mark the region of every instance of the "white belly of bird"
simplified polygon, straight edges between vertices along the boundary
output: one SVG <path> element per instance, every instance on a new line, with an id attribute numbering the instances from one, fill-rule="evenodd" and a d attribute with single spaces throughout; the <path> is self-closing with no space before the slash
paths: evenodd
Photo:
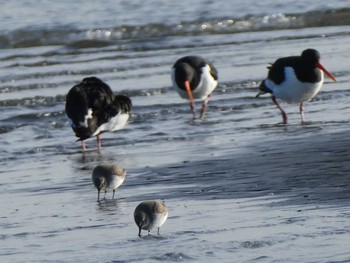
<path id="1" fill-rule="evenodd" d="M 113 190 L 117 188 L 123 183 L 124 179 L 124 178 L 118 176 L 114 176 L 114 178 L 110 184 L 108 185 L 107 185 L 106 189 Z"/>
<path id="2" fill-rule="evenodd" d="M 100 126 L 99 127 L 93 135 L 94 136 L 95 136 L 105 131 L 114 131 L 122 129 L 126 124 L 129 118 L 129 114 L 118 114 L 110 119 L 109 122 L 105 123 Z"/>
<path id="3" fill-rule="evenodd" d="M 273 91 L 273 95 L 277 98 L 282 100 L 288 103 L 299 103 L 311 100 L 320 90 L 322 86 L 324 80 L 324 76 L 321 70 L 321 81 L 315 83 L 305 82 L 300 82 L 295 75 L 294 70 L 290 67 L 286 67 L 285 72 L 286 79 L 281 84 L 277 85 L 270 80 L 266 79 L 265 85 Z"/>
<path id="4" fill-rule="evenodd" d="M 155 228 L 158 228 L 162 226 L 166 220 L 168 216 L 168 213 L 163 214 L 161 213 L 155 213 L 157 214 L 153 214 L 153 220 L 151 220 L 149 224 L 143 227 L 144 230 L 151 230 Z"/>
<path id="5" fill-rule="evenodd" d="M 212 76 L 210 73 L 210 68 L 207 64 L 206 66 L 202 68 L 202 72 L 199 84 L 198 85 L 193 91 L 192 89 L 192 94 L 194 99 L 200 99 L 204 100 L 207 96 L 213 92 L 216 87 L 218 83 Z M 173 67 L 172 71 L 172 75 L 173 85 L 175 89 L 181 97 L 185 99 L 189 99 L 187 91 L 179 88 L 176 83 L 175 80 L 175 70 Z"/>

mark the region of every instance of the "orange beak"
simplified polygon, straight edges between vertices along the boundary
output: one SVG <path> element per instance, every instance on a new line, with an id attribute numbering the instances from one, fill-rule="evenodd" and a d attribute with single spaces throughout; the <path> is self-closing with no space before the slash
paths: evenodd
<path id="1" fill-rule="evenodd" d="M 186 81 L 185 82 L 184 81 L 185 87 L 189 97 L 191 110 L 194 118 L 195 115 L 194 108 L 194 101 L 192 93 L 190 86 L 190 81 Z"/>
<path id="2" fill-rule="evenodd" d="M 336 80 L 334 76 L 329 72 L 318 62 L 317 65 L 317 67 L 323 71 L 330 79 L 336 82 Z"/>

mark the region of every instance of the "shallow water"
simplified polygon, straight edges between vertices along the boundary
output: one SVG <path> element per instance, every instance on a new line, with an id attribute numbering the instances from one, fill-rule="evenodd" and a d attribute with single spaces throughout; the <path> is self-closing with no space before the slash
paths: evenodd
<path id="1" fill-rule="evenodd" d="M 346 1 L 284 1 L 282 5 L 269 0 L 262 3 L 227 1 L 187 1 L 177 5 L 156 1 L 104 1 L 103 5 L 94 2 L 42 1 L 23 1 L 20 6 L 11 1 L 2 2 L 3 12 L 0 25 L 0 94 L 0 136 L 1 178 L 0 185 L 1 209 L 0 226 L 1 262 L 175 262 L 350 262 L 349 233 L 350 172 L 348 147 L 349 103 L 350 12 Z M 108 83 L 115 92 L 130 96 L 134 105 L 132 116 L 127 128 L 115 133 L 103 134 L 103 150 L 99 153 L 93 139 L 87 141 L 88 152 L 82 153 L 64 114 L 65 95 L 71 87 L 85 77 L 93 75 L 99 77 Z M 337 82 L 326 81 L 322 90 L 311 102 L 305 103 L 306 124 L 301 125 L 297 105 L 281 104 L 288 114 L 289 125 L 281 126 L 281 117 L 268 95 L 255 99 L 258 84 L 267 74 L 266 66 L 280 56 L 297 55 L 309 47 L 318 49 L 322 56 L 322 64 L 337 77 Z M 220 83 L 209 104 L 206 120 L 192 120 L 188 104 L 171 89 L 170 68 L 177 58 L 189 54 L 202 55 L 211 60 L 218 69 Z M 154 232 L 139 239 L 132 215 L 138 202 L 148 199 L 164 199 L 169 207 L 169 217 L 158 237 Z M 110 200 L 111 192 L 103 203 L 96 203 L 97 193 L 91 182 L 92 169 L 103 161 L 111 161 L 125 168 L 128 174 L 124 183 L 116 192 L 117 200 Z"/>

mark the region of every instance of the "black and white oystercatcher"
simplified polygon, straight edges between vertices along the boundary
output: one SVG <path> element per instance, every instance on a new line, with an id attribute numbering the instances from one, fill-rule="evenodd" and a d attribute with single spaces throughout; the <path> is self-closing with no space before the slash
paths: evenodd
<path id="1" fill-rule="evenodd" d="M 276 99 L 282 100 L 288 103 L 299 103 L 299 107 L 302 123 L 304 123 L 303 103 L 312 99 L 320 90 L 324 81 L 324 76 L 323 71 L 331 80 L 336 81 L 333 75 L 326 70 L 320 63 L 320 55 L 318 51 L 314 49 L 307 49 L 302 52 L 301 56 L 294 56 L 279 58 L 269 67 L 268 77 L 264 80 L 262 82 L 259 88 L 260 92 L 255 96 L 257 97 L 261 94 L 268 93 L 272 94 L 271 98 L 275 105 L 278 107 L 282 114 L 283 124 L 287 124 L 287 116 L 285 112 L 278 103 Z"/>
<path id="2" fill-rule="evenodd" d="M 108 131 L 114 131 L 122 129 L 126 124 L 129 118 L 130 112 L 132 105 L 130 98 L 123 95 L 114 95 L 112 91 L 108 85 L 96 77 L 91 77 L 82 79 L 82 82 L 74 86 L 69 92 L 67 96 L 65 110 L 71 124 L 71 126 L 76 135 L 82 143 L 82 148 L 84 152 L 86 148 L 84 140 L 94 136 L 97 136 L 98 149 L 101 149 L 101 133 Z"/>
<path id="3" fill-rule="evenodd" d="M 203 118 L 206 110 L 207 105 L 212 93 L 217 86 L 218 82 L 218 73 L 215 67 L 205 59 L 201 57 L 197 56 L 185 56 L 176 61 L 172 68 L 172 81 L 174 89 L 176 90 L 181 97 L 190 101 L 190 105 L 193 116 L 195 119 L 195 109 L 194 100 L 199 99 L 203 100 L 203 102 L 200 114 L 200 118 Z"/>

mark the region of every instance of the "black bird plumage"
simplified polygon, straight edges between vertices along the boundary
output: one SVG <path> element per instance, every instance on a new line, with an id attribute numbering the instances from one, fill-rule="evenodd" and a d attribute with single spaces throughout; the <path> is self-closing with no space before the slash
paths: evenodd
<path id="1" fill-rule="evenodd" d="M 199 56 L 186 56 L 181 58 L 176 61 L 172 68 L 172 78 L 173 86 L 180 96 L 185 99 L 189 99 L 191 111 L 193 115 L 193 118 L 195 118 L 195 105 L 194 100 L 199 99 L 203 100 L 202 108 L 201 109 L 200 118 L 203 118 L 206 110 L 207 105 L 212 93 L 217 86 L 218 76 L 218 72 L 214 65 L 205 59 Z"/>
<path id="2" fill-rule="evenodd" d="M 305 49 L 300 56 L 291 56 L 279 58 L 272 64 L 268 68 L 268 77 L 262 81 L 259 90 L 260 90 L 256 97 L 257 97 L 261 94 L 268 93 L 272 94 L 271 98 L 273 102 L 279 109 L 282 115 L 283 124 L 287 124 L 287 115 L 278 103 L 277 99 L 285 101 L 289 103 L 299 103 L 299 109 L 302 121 L 304 124 L 304 117 L 303 104 L 304 102 L 312 99 L 321 89 L 323 82 L 323 72 L 331 79 L 335 81 L 335 77 L 323 67 L 319 61 L 320 59 L 320 53 L 314 49 Z"/>
<path id="3" fill-rule="evenodd" d="M 113 127 L 107 127 L 104 129 L 103 125 L 107 125 L 115 116 L 123 114 L 129 115 L 132 105 L 130 98 L 123 95 L 114 95 L 110 87 L 100 79 L 95 77 L 89 77 L 83 79 L 80 83 L 71 88 L 71 89 L 67 95 L 65 108 L 67 116 L 70 120 L 72 128 L 78 140 L 82 141 L 94 136 L 99 136 L 102 132 L 109 131 L 114 131 Z"/>
<path id="4" fill-rule="evenodd" d="M 210 73 L 214 80 L 218 80 L 218 73 L 216 68 L 210 62 L 205 59 L 201 57 L 195 56 L 186 56 L 177 60 L 175 64 L 172 67 L 176 69 L 176 76 L 175 80 L 178 87 L 184 90 L 186 90 L 185 86 L 184 85 L 184 81 L 188 80 L 188 75 L 191 75 L 189 72 L 191 70 L 195 70 L 195 74 L 192 74 L 191 84 L 191 90 L 194 90 L 198 85 L 200 81 L 200 77 L 202 73 L 201 69 L 207 65 L 210 67 Z M 190 70 L 185 69 L 190 66 Z"/>

